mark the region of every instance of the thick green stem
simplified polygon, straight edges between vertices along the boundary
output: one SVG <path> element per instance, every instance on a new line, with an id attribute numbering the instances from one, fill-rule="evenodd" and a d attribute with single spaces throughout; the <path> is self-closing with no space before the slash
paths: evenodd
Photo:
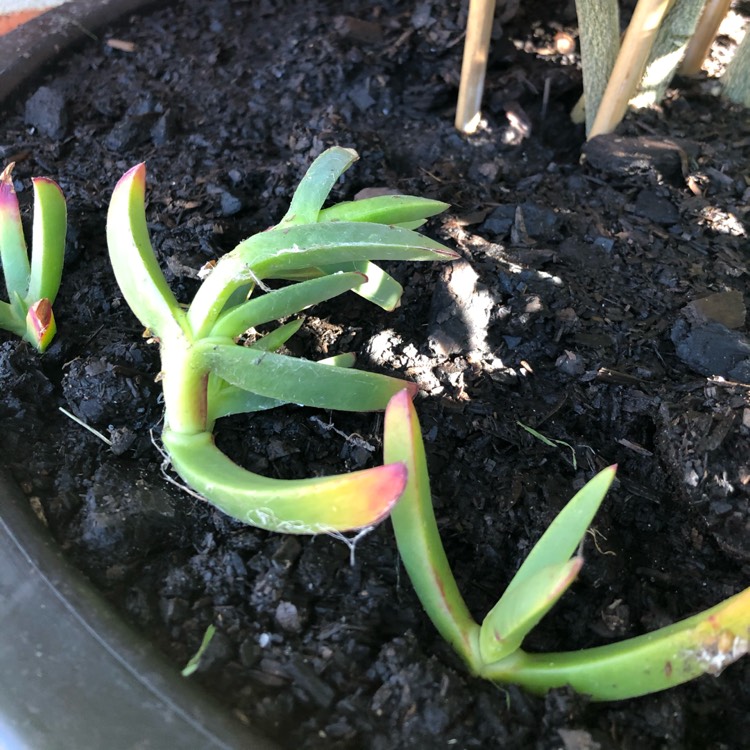
<path id="1" fill-rule="evenodd" d="M 162 370 L 161 375 L 165 406 L 165 424 L 174 433 L 193 435 L 207 430 L 207 393 L 209 370 L 198 360 L 193 343 L 185 336 L 173 336 L 161 343 Z"/>

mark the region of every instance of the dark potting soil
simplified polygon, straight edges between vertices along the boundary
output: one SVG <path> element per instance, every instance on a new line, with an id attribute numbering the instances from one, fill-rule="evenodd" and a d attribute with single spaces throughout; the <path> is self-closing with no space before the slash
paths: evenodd
<path id="1" fill-rule="evenodd" d="M 356 351 L 359 367 L 402 375 L 419 383 L 418 409 L 427 446 L 437 518 L 460 585 L 475 616 L 481 619 L 564 502 L 597 470 L 616 461 L 619 476 L 595 521 L 580 579 L 527 640 L 529 650 L 575 649 L 614 642 L 679 620 L 745 588 L 750 577 L 750 364 L 743 298 L 747 300 L 750 131 L 748 113 L 717 99 L 710 83 L 692 83 L 670 92 L 663 107 L 629 116 L 615 138 L 589 145 L 581 165 L 582 132 L 567 116 L 581 89 L 576 59 L 556 52 L 554 34 L 575 31 L 574 3 L 533 3 L 498 13 L 485 96 L 487 125 L 477 136 L 462 138 L 452 127 L 466 9 L 459 1 L 186 1 L 122 23 L 61 61 L 45 78 L 6 104 L 0 126 L 1 160 L 12 161 L 26 214 L 30 214 L 29 176 L 43 174 L 58 180 L 68 198 L 70 228 L 64 283 L 55 307 L 59 333 L 43 358 L 4 333 L 0 345 L 0 444 L 3 458 L 56 539 L 129 620 L 182 666 L 197 649 L 208 624 L 218 628 L 194 678 L 238 714 L 290 748 L 741 748 L 750 736 L 748 660 L 659 695 L 601 705 L 563 689 L 541 697 L 472 679 L 426 619 L 399 564 L 388 522 L 357 543 L 353 561 L 341 540 L 273 535 L 240 525 L 164 480 L 157 447 L 161 416 L 158 353 L 122 300 L 108 265 L 104 234 L 107 202 L 118 176 L 139 160 L 148 162 L 150 231 L 163 268 L 180 299 L 191 299 L 200 267 L 281 218 L 297 181 L 317 153 L 333 143 L 356 148 L 362 156 L 335 191 L 340 200 L 372 186 L 438 198 L 453 206 L 425 231 L 459 250 L 464 259 L 446 267 L 402 263 L 388 268 L 406 287 L 401 308 L 387 314 L 351 295 L 311 309 L 290 350 L 309 358 Z M 383 415 L 350 415 L 290 407 L 222 421 L 217 432 L 221 447 L 251 470 L 281 478 L 343 472 L 379 462 Z M 110 447 L 57 410 L 62 407 L 112 440 Z"/>

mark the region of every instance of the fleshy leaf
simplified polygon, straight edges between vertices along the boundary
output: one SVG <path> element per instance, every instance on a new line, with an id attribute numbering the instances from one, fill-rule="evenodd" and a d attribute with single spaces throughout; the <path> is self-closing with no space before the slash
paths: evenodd
<path id="1" fill-rule="evenodd" d="M 258 279 L 283 277 L 284 273 L 301 268 L 346 262 L 373 260 L 443 261 L 457 259 L 458 254 L 435 241 L 411 230 L 377 224 L 350 222 L 335 222 L 273 229 L 250 238 L 239 244 L 230 254 L 236 253 L 249 267 Z"/>
<path id="2" fill-rule="evenodd" d="M 227 310 L 220 315 L 212 330 L 211 335 L 235 338 L 250 328 L 297 313 L 310 306 L 337 296 L 366 282 L 367 278 L 360 271 L 336 274 L 294 284 L 251 299 Z"/>
<path id="3" fill-rule="evenodd" d="M 341 475 L 309 479 L 281 480 L 257 475 L 241 468 L 215 447 L 211 434 L 206 432 L 190 435 L 171 432 L 167 427 L 161 437 L 177 473 L 197 492 L 209 498 L 211 503 L 229 515 L 245 523 L 272 531 L 293 534 L 312 534 L 352 530 L 376 524 L 387 516 L 400 496 L 406 482 L 406 470 L 403 464 L 397 463 Z"/>
<path id="4" fill-rule="evenodd" d="M 255 412 L 267 410 L 284 405 L 286 402 L 252 393 L 232 385 L 218 378 L 209 392 L 208 405 L 208 413 L 209 419 L 212 423 L 220 418 L 234 414 Z M 329 366 L 352 367 L 356 358 L 348 352 L 318 361 L 318 364 L 324 364 Z"/>
<path id="5" fill-rule="evenodd" d="M 16 334 L 16 335 L 23 336 L 25 332 L 25 325 L 22 327 L 17 316 L 16 316 L 12 305 L 4 301 L 0 301 L 0 328 Z"/>
<path id="6" fill-rule="evenodd" d="M 356 354 L 349 352 L 345 352 L 317 361 L 321 364 L 324 364 L 347 368 L 353 367 L 356 362 Z"/>
<path id="7" fill-rule="evenodd" d="M 208 416 L 211 423 L 221 418 L 235 414 L 259 412 L 283 406 L 286 402 L 258 395 L 241 389 L 231 385 L 227 385 L 209 398 L 208 405 Z"/>
<path id="8" fill-rule="evenodd" d="M 181 335 L 184 315 L 161 270 L 151 245 L 146 221 L 145 206 L 146 169 L 144 164 L 139 164 L 128 171 L 119 181 L 112 195 L 107 218 L 107 237 L 110 259 L 118 284 L 127 303 L 143 325 L 157 336 Z"/>
<path id="9" fill-rule="evenodd" d="M 315 159 L 300 182 L 292 198 L 289 210 L 278 226 L 288 226 L 294 224 L 305 224 L 317 222 L 319 213 L 328 195 L 340 177 L 359 157 L 355 150 L 339 147 L 333 147 L 328 149 Z"/>
<path id="10" fill-rule="evenodd" d="M 402 498 L 394 509 L 391 516 L 400 556 L 414 588 L 427 614 L 440 633 L 456 650 L 473 670 L 480 668 L 477 643 L 479 628 L 468 611 L 454 578 L 441 541 L 432 505 L 424 446 L 417 416 L 409 394 L 403 390 L 392 398 L 386 410 L 384 434 L 384 458 L 386 462 L 403 461 L 408 471 L 408 480 Z"/>
<path id="11" fill-rule="evenodd" d="M 303 317 L 280 326 L 264 335 L 244 348 L 259 351 L 274 352 L 280 348 L 300 329 L 304 321 Z"/>
<path id="12" fill-rule="evenodd" d="M 318 221 L 332 221 L 367 222 L 394 225 L 413 224 L 421 225 L 425 219 L 445 211 L 450 205 L 439 201 L 415 196 L 397 195 L 384 195 L 361 200 L 342 202 L 320 211 Z"/>
<path id="13" fill-rule="evenodd" d="M 484 662 L 489 663 L 503 658 L 520 647 L 524 638 L 554 605 L 575 579 L 583 564 L 583 557 L 577 556 L 564 563 L 547 566 L 539 570 L 525 581 L 524 585 L 515 587 L 510 594 L 506 593 L 486 616 L 480 628 L 480 653 Z"/>
<path id="14" fill-rule="evenodd" d="M 366 277 L 366 282 L 353 289 L 355 293 L 367 300 L 387 311 L 392 311 L 398 306 L 404 287 L 375 263 L 367 261 L 353 263 L 335 264 L 331 266 L 322 266 L 320 270 L 327 274 L 353 270 L 363 273 Z"/>
<path id="15" fill-rule="evenodd" d="M 617 466 L 610 466 L 597 474 L 571 499 L 553 521 L 533 548 L 505 591 L 503 597 L 510 596 L 515 588 L 525 586 L 536 573 L 546 567 L 560 565 L 567 562 L 580 543 L 603 500 L 615 476 Z"/>
<path id="16" fill-rule="evenodd" d="M 30 268 L 27 249 L 24 237 L 19 206 L 12 179 L 12 170 L 15 164 L 11 162 L 0 175 L 0 257 L 7 291 L 11 301 L 15 293 L 22 299 L 26 297 L 29 284 Z"/>
<path id="17" fill-rule="evenodd" d="M 236 290 L 265 279 L 312 279 L 320 276 L 319 266 L 374 260 L 446 261 L 456 259 L 458 254 L 435 241 L 408 229 L 377 224 L 350 222 L 328 222 L 324 223 L 281 226 L 253 236 L 242 242 L 220 260 L 199 289 L 188 311 L 189 324 L 196 336 L 202 337 L 208 335 L 228 302 Z"/>
<path id="18" fill-rule="evenodd" d="M 392 377 L 359 370 L 334 367 L 304 359 L 250 349 L 231 344 L 205 343 L 196 344 L 196 354 L 203 366 L 232 385 L 259 395 L 290 403 L 344 411 L 368 411 L 384 409 L 392 395 L 405 388 L 416 393 L 416 385 Z"/>
<path id="19" fill-rule="evenodd" d="M 32 233 L 32 252 L 27 302 L 32 303 L 37 300 L 47 299 L 49 304 L 54 303 L 60 286 L 64 262 L 67 220 L 67 211 L 65 199 L 59 186 L 50 178 L 33 178 L 34 200 L 34 213 Z"/>

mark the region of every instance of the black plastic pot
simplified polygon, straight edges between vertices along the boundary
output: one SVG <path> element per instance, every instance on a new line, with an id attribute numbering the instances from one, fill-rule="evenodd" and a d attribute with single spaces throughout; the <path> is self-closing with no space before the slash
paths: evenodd
<path id="1" fill-rule="evenodd" d="M 87 581 L 65 559 L 31 509 L 28 501 L 7 477 L 0 476 L 0 671 L 4 677 L 0 696 L 0 747 L 4 750 L 121 750 L 139 748 L 218 748 L 250 750 L 272 750 L 274 745 L 246 728 L 182 676 L 146 640 L 129 629 Z M 149 4 L 146 0 L 80 0 L 48 12 L 0 40 L 0 101 L 29 81 L 61 51 L 108 22 Z"/>

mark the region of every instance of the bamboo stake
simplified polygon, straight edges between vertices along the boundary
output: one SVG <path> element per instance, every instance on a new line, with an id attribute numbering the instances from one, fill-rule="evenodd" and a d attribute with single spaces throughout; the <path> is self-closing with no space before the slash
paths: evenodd
<path id="1" fill-rule="evenodd" d="M 581 57 L 585 103 L 579 102 L 571 116 L 576 122 L 576 117 L 580 117 L 581 110 L 585 111 L 586 133 L 590 131 L 616 60 L 620 44 L 620 30 L 619 9 L 617 0 L 576 0 L 576 11 L 579 30 L 580 53 Z"/>
<path id="2" fill-rule="evenodd" d="M 455 123 L 457 129 L 465 133 L 472 133 L 476 131 L 481 115 L 480 111 L 495 7 L 495 0 L 470 0 L 469 10 Z"/>
<path id="3" fill-rule="evenodd" d="M 704 9 L 692 38 L 689 43 L 679 71 L 680 75 L 687 76 L 694 76 L 700 71 L 718 31 L 720 24 L 727 14 L 732 0 L 707 0 Z"/>
<path id="4" fill-rule="evenodd" d="M 639 82 L 659 28 L 674 0 L 638 0 L 633 16 L 624 36 L 621 48 L 588 137 L 590 139 L 597 135 L 612 132 L 622 119 L 632 96 Z"/>
<path id="5" fill-rule="evenodd" d="M 705 0 L 680 0 L 671 7 L 660 27 L 636 94 L 630 101 L 630 106 L 636 109 L 653 105 L 661 102 L 691 39 L 695 32 L 701 12 L 705 4 Z"/>

